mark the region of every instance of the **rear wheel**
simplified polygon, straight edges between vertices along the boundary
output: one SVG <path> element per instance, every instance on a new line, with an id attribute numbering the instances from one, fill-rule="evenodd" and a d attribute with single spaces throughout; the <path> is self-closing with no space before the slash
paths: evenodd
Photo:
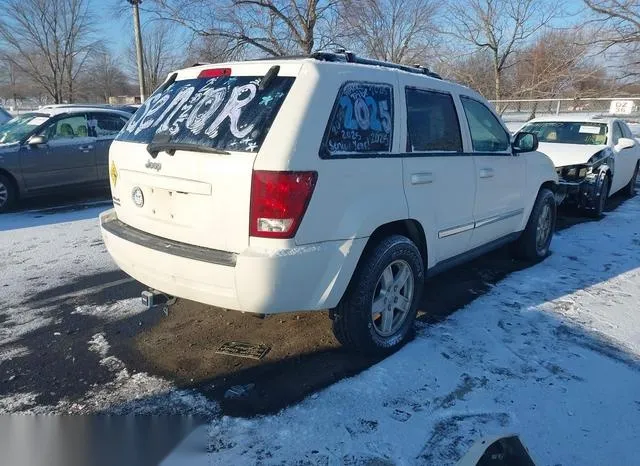
<path id="1" fill-rule="evenodd" d="M 394 235 L 383 240 L 371 249 L 358 268 L 349 287 L 338 306 L 332 311 L 334 335 L 342 345 L 360 351 L 377 354 L 385 354 L 398 348 L 411 337 L 417 309 L 422 292 L 424 279 L 424 266 L 419 250 L 413 242 L 404 236 Z"/>
<path id="2" fill-rule="evenodd" d="M 538 195 L 525 229 L 520 237 L 514 245 L 514 252 L 517 257 L 534 263 L 543 260 L 548 254 L 551 240 L 555 229 L 556 219 L 556 207 L 555 196 L 553 192 L 546 188 L 542 188 Z"/>
<path id="3" fill-rule="evenodd" d="M 634 196 L 637 179 L 640 166 L 640 162 L 638 162 L 635 167 L 633 174 L 629 183 L 625 188 L 625 194 L 629 197 L 630 197 Z"/>
<path id="4" fill-rule="evenodd" d="M 15 201 L 17 196 L 17 192 L 13 183 L 6 175 L 0 174 L 0 213 L 4 212 L 11 208 Z"/>

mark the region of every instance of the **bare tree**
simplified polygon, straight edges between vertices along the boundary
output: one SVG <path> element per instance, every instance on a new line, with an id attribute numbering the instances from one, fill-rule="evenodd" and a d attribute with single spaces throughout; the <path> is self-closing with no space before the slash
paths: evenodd
<path id="1" fill-rule="evenodd" d="M 0 46 L 6 59 L 11 61 L 17 70 L 24 73 L 44 88 L 56 103 L 62 102 L 65 88 L 69 102 L 73 100 L 73 83 L 84 66 L 88 55 L 94 46 L 91 17 L 88 10 L 89 5 L 87 0 L 4 0 L 3 14 L 0 18 Z"/>
<path id="2" fill-rule="evenodd" d="M 182 39 L 175 33 L 171 23 L 162 21 L 154 21 L 143 26 L 142 33 L 144 48 L 143 52 L 144 66 L 144 77 L 147 91 L 150 93 L 162 83 L 170 72 L 182 66 L 184 63 L 185 56 L 184 49 L 186 45 Z M 137 68 L 136 61 L 136 51 L 133 45 L 129 52 L 128 59 L 128 68 L 133 77 L 136 73 Z"/>
<path id="3" fill-rule="evenodd" d="M 573 84 L 599 68 L 593 64 L 587 61 L 588 48 L 584 43 L 581 33 L 576 30 L 570 31 L 559 31 L 548 31 L 540 36 L 536 42 L 521 52 L 521 58 L 516 67 L 517 96 L 528 98 L 543 98 L 554 97 L 572 90 Z"/>
<path id="4" fill-rule="evenodd" d="M 209 36 L 195 35 L 189 45 L 188 50 L 188 56 L 184 64 L 189 65 L 196 63 L 216 63 L 233 60 L 242 59 L 244 55 L 242 49 L 237 49 L 231 41 L 215 36 Z"/>
<path id="5" fill-rule="evenodd" d="M 493 66 L 490 54 L 483 50 L 479 50 L 469 55 L 456 57 L 453 59 L 447 59 L 441 66 L 443 76 L 465 85 L 477 91 L 486 97 L 490 99 L 494 92 Z"/>
<path id="6" fill-rule="evenodd" d="M 521 52 L 520 59 L 514 69 L 514 75 L 515 87 L 513 97 L 532 99 L 550 98 L 564 96 L 584 97 L 585 89 L 581 87 L 591 78 L 597 76 L 603 71 L 601 67 L 588 58 L 589 48 L 585 43 L 582 32 L 576 28 L 572 30 L 550 30 L 541 35 L 535 42 Z M 534 103 L 531 110 L 530 118 L 534 118 L 538 104 Z M 550 101 L 549 106 L 553 105 Z M 553 110 L 549 107 L 548 111 Z"/>
<path id="7" fill-rule="evenodd" d="M 618 58 L 623 68 L 623 77 L 640 75 L 640 61 L 638 57 L 640 53 L 640 0 L 583 0 L 584 4 L 594 13 L 594 20 L 590 23 L 597 26 L 597 30 L 590 43 L 602 46 L 605 51 L 610 51 L 613 56 Z"/>
<path id="8" fill-rule="evenodd" d="M 434 20 L 438 7 L 434 0 L 344 0 L 340 3 L 338 19 L 342 25 L 341 36 L 349 45 L 373 58 L 405 64 L 423 63 L 433 56 L 437 35 L 437 28 Z"/>
<path id="9" fill-rule="evenodd" d="M 97 98 L 106 103 L 108 103 L 110 97 L 127 94 L 133 91 L 131 83 L 120 64 L 121 60 L 113 56 L 106 49 L 92 56 L 85 75 L 80 80 L 81 90 L 84 95 L 90 100 Z"/>
<path id="10" fill-rule="evenodd" d="M 156 14 L 161 18 L 176 22 L 203 36 L 214 36 L 230 42 L 234 50 L 242 50 L 247 47 L 267 55 L 280 56 L 295 53 L 309 53 L 332 42 L 332 33 L 328 28 L 338 0 L 220 0 L 216 2 L 205 0 L 156 0 Z"/>
<path id="11" fill-rule="evenodd" d="M 513 57 L 521 48 L 525 44 L 553 18 L 556 13 L 555 9 L 543 0 L 468 0 L 463 2 L 455 2 L 450 7 L 450 14 L 451 26 L 448 32 L 461 41 L 470 45 L 474 48 L 489 51 L 492 61 L 494 80 L 494 99 L 501 99 L 501 79 L 505 69 L 513 65 Z"/>

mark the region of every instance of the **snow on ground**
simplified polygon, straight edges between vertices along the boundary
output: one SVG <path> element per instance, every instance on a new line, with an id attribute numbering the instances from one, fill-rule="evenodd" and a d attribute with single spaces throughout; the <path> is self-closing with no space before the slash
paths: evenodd
<path id="1" fill-rule="evenodd" d="M 8 396 L 0 398 L 0 412 L 14 412 L 22 410 L 31 406 L 35 405 L 37 394 L 29 392 L 30 393 L 23 393 L 15 394 Z"/>
<path id="2" fill-rule="evenodd" d="M 108 306 L 82 305 L 76 306 L 75 310 L 72 314 L 90 315 L 91 316 L 97 317 L 104 321 L 114 321 L 129 318 L 146 310 L 139 297 L 137 297 L 118 301 Z"/>
<path id="3" fill-rule="evenodd" d="M 10 360 L 14 358 L 27 356 L 30 352 L 28 348 L 20 345 L 15 345 L 13 346 L 3 346 L 0 352 L 0 364 L 5 361 Z"/>
<path id="4" fill-rule="evenodd" d="M 420 327 L 415 342 L 356 377 L 342 381 L 277 415 L 248 419 L 218 418 L 208 427 L 210 458 L 212 464 L 391 464 L 449 464 L 457 460 L 476 438 L 496 434 L 518 432 L 538 464 L 635 464 L 640 437 L 640 194 L 600 221 L 578 225 L 556 235 L 552 245 L 553 254 L 541 264 L 510 275 L 490 291 L 439 325 Z M 36 213 L 11 214 L 0 218 L 0 250 L 8 252 L 0 260 L 0 356 L 4 360 L 23 356 L 28 349 L 20 345 L 19 337 L 51 320 L 51 304 L 44 298 L 42 307 L 24 304 L 26 299 L 91 274 L 116 270 L 100 240 L 96 217 L 100 208 L 69 214 L 39 217 Z M 98 354 L 100 364 L 114 375 L 109 383 L 91 387 L 78 399 L 64 399 L 51 406 L 37 404 L 38 392 L 12 393 L 0 398 L 0 412 L 65 413 L 112 412 L 118 414 L 195 413 L 215 416 L 216 406 L 194 391 L 177 389 L 164 379 L 142 373 L 132 373 L 112 354 L 108 336 L 99 331 L 86 340 L 86 352 Z M 76 306 L 74 312 L 106 321 L 133 316 L 139 308 L 131 299 L 96 307 Z"/>
<path id="5" fill-rule="evenodd" d="M 121 360 L 114 356 L 109 356 L 110 345 L 103 333 L 97 333 L 88 342 L 88 350 L 97 353 L 101 358 L 99 362 L 114 374 L 113 380 L 101 386 L 94 386 L 79 399 L 63 399 L 53 406 L 37 404 L 37 393 L 30 393 L 11 395 L 0 398 L 0 412 L 20 412 L 26 414 L 88 414 L 98 412 L 119 415 L 127 414 L 144 415 L 197 415 L 211 418 L 218 412 L 217 405 L 193 390 L 178 390 L 169 381 L 143 373 L 130 373 Z"/>
<path id="6" fill-rule="evenodd" d="M 439 325 L 420 327 L 416 340 L 394 355 L 356 377 L 342 381 L 275 416 L 246 419 L 223 418 L 210 424 L 210 453 L 213 464 L 451 464 L 458 460 L 475 440 L 486 435 L 518 433 L 539 465 L 569 465 L 636 464 L 640 433 L 640 194 L 600 221 L 575 226 L 558 234 L 552 243 L 552 255 L 541 264 L 512 274 L 483 296 Z"/>
<path id="7" fill-rule="evenodd" d="M 105 333 L 99 333 L 95 335 L 89 341 L 89 350 L 98 353 L 101 357 L 106 358 L 107 355 L 110 349 L 110 346 L 104 334 Z"/>
<path id="8" fill-rule="evenodd" d="M 118 271 L 103 245 L 98 224 L 98 215 L 108 207 L 104 203 L 61 209 L 53 209 L 0 215 L 0 250 L 4 252 L 0 258 L 0 363 L 27 355 L 29 350 L 18 343 L 26 335 L 55 321 L 60 299 L 88 291 L 105 283 L 96 283 L 88 287 L 76 283 L 90 276 Z M 106 335 L 100 331 L 87 342 L 87 351 L 98 354 L 101 364 L 113 374 L 113 380 L 105 385 L 92 387 L 81 399 L 63 399 L 54 406 L 37 404 L 38 393 L 0 394 L 0 413 L 18 412 L 35 413 L 77 413 L 100 412 L 151 414 L 198 414 L 211 416 L 217 409 L 216 405 L 197 393 L 187 390 L 178 390 L 166 380 L 142 373 L 130 373 L 121 360 L 109 354 L 111 348 Z M 94 317 L 106 323 L 129 318 L 145 310 L 138 299 L 126 299 L 102 305 L 77 305 L 71 313 Z M 74 354 L 74 358 L 80 359 L 84 355 Z M 116 284 L 130 280 L 121 278 Z"/>
<path id="9" fill-rule="evenodd" d="M 217 406 L 193 390 L 178 390 L 169 382 L 160 378 L 143 373 L 130 373 L 123 362 L 114 356 L 108 356 L 110 346 L 104 334 L 99 332 L 88 342 L 90 351 L 98 353 L 101 357 L 100 363 L 113 373 L 115 377 L 112 381 L 102 386 L 92 388 L 81 400 L 63 400 L 54 407 L 41 406 L 27 411 L 34 413 L 51 413 L 49 412 L 76 414 L 96 412 L 106 412 L 112 414 L 125 414 L 148 415 L 158 414 L 167 415 L 201 415 L 212 417 L 217 411 Z"/>
<path id="10" fill-rule="evenodd" d="M 105 210 L 104 206 L 59 213 L 26 212 L 11 214 L 3 214 L 0 218 L 0 250 L 4 252 L 0 258 L 0 309 L 6 320 L 0 328 L 0 345 L 17 340 L 23 335 L 51 322 L 51 308 L 46 306 L 41 308 L 25 305 L 24 302 L 41 293 L 69 283 L 76 279 L 92 274 L 117 270 L 102 243 L 97 218 L 99 213 Z"/>

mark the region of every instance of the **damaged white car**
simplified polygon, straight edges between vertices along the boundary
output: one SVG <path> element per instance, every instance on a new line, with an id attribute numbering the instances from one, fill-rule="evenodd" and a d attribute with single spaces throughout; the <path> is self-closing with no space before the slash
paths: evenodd
<path id="1" fill-rule="evenodd" d="M 629 196 L 633 196 L 639 168 L 640 150 L 640 140 L 634 138 L 628 126 L 624 121 L 613 118 L 600 118 L 584 119 L 555 117 L 533 119 L 525 124 L 518 132 L 529 132 L 537 135 L 539 142 L 539 151 L 544 153 L 554 162 L 559 178 L 559 189 L 556 194 L 559 202 L 563 202 L 584 210 L 596 217 L 601 216 L 608 197 L 622 190 Z"/>

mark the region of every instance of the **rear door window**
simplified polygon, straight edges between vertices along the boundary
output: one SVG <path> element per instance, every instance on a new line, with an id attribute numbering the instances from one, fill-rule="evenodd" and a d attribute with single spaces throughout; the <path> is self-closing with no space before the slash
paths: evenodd
<path id="1" fill-rule="evenodd" d="M 194 144 L 230 151 L 257 152 L 258 151 L 294 81 L 293 77 L 275 77 L 267 87 L 262 90 L 258 87 L 263 76 L 234 76 L 224 75 L 219 77 L 190 79 L 176 81 L 164 90 L 160 90 L 151 96 L 134 115 L 118 136 L 117 140 L 149 144 L 157 133 L 169 135 L 171 142 Z"/>
<path id="2" fill-rule="evenodd" d="M 457 113 L 453 99 L 449 94 L 412 88 L 406 88 L 407 114 L 407 152 L 431 151 L 448 152 L 462 152 L 462 141 Z"/>
<path id="3" fill-rule="evenodd" d="M 391 151 L 393 131 L 393 90 L 391 85 L 365 82 L 347 82 L 341 88 L 336 99 L 325 135 L 321 156 L 329 158 L 337 154 L 360 153 L 387 153 Z"/>
<path id="4" fill-rule="evenodd" d="M 90 136 L 101 138 L 114 138 L 122 129 L 126 124 L 128 120 L 127 118 L 120 115 L 103 112 L 97 112 L 89 116 L 91 117 L 88 122 Z"/>

